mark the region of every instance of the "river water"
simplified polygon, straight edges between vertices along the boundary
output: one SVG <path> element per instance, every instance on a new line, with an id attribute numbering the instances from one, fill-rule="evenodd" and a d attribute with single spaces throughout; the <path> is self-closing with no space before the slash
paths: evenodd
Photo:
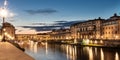
<path id="1" fill-rule="evenodd" d="M 90 47 L 86 47 L 76 46 L 61 44 L 56 44 L 40 43 L 34 42 L 31 42 L 24 44 L 21 46 L 25 48 L 25 53 L 26 53 L 31 56 L 36 60 L 120 60 L 120 49 L 116 48 L 106 48 Z"/>

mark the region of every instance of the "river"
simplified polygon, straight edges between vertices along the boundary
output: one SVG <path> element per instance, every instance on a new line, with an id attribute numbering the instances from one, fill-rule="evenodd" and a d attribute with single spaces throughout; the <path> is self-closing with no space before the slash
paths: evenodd
<path id="1" fill-rule="evenodd" d="M 106 48 L 90 47 L 74 46 L 73 45 L 57 44 L 40 43 L 35 42 L 31 42 L 27 43 L 22 44 L 22 47 L 26 48 L 25 49 L 25 53 L 26 53 L 31 56 L 36 60 L 120 60 L 120 49 L 116 48 Z"/>

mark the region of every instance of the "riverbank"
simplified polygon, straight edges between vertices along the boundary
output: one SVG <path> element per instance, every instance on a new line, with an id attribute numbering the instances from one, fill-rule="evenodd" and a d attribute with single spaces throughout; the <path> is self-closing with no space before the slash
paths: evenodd
<path id="1" fill-rule="evenodd" d="M 87 47 L 93 47 L 106 48 L 120 48 L 120 46 L 115 46 L 117 45 L 111 46 L 104 45 L 94 44 L 83 44 L 85 45 L 73 43 L 71 44 L 67 44 L 70 45 L 76 46 Z"/>
<path id="2" fill-rule="evenodd" d="M 0 42 L 0 53 L 1 51 L 0 56 L 0 60 L 35 60 L 33 58 L 22 51 L 21 50 L 17 48 L 13 45 L 7 42 Z"/>
<path id="3" fill-rule="evenodd" d="M 88 44 L 76 43 L 69 43 L 57 42 L 47 42 L 50 44 L 61 44 L 70 45 L 77 46 L 86 47 L 84 46 L 94 47 L 107 48 L 120 48 L 120 45 L 113 44 L 109 45 L 111 44 L 107 45 L 103 44 Z"/>

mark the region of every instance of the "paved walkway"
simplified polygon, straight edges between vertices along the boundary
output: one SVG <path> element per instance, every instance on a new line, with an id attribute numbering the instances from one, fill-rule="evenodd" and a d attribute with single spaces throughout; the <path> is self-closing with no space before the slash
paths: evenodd
<path id="1" fill-rule="evenodd" d="M 34 59 L 22 51 L 17 48 L 11 44 L 7 42 L 0 42 L 0 60 L 34 60 Z"/>

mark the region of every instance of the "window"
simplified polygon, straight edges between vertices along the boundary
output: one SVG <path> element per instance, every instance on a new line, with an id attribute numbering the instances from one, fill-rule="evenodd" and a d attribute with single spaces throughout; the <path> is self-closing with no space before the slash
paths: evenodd
<path id="1" fill-rule="evenodd" d="M 117 34 L 117 31 L 115 31 L 115 34 Z"/>
<path id="2" fill-rule="evenodd" d="M 106 33 L 107 35 L 107 32 Z"/>
<path id="3" fill-rule="evenodd" d="M 104 35 L 104 32 L 103 33 Z"/>
<path id="4" fill-rule="evenodd" d="M 113 27 L 110 28 L 113 29 Z"/>

